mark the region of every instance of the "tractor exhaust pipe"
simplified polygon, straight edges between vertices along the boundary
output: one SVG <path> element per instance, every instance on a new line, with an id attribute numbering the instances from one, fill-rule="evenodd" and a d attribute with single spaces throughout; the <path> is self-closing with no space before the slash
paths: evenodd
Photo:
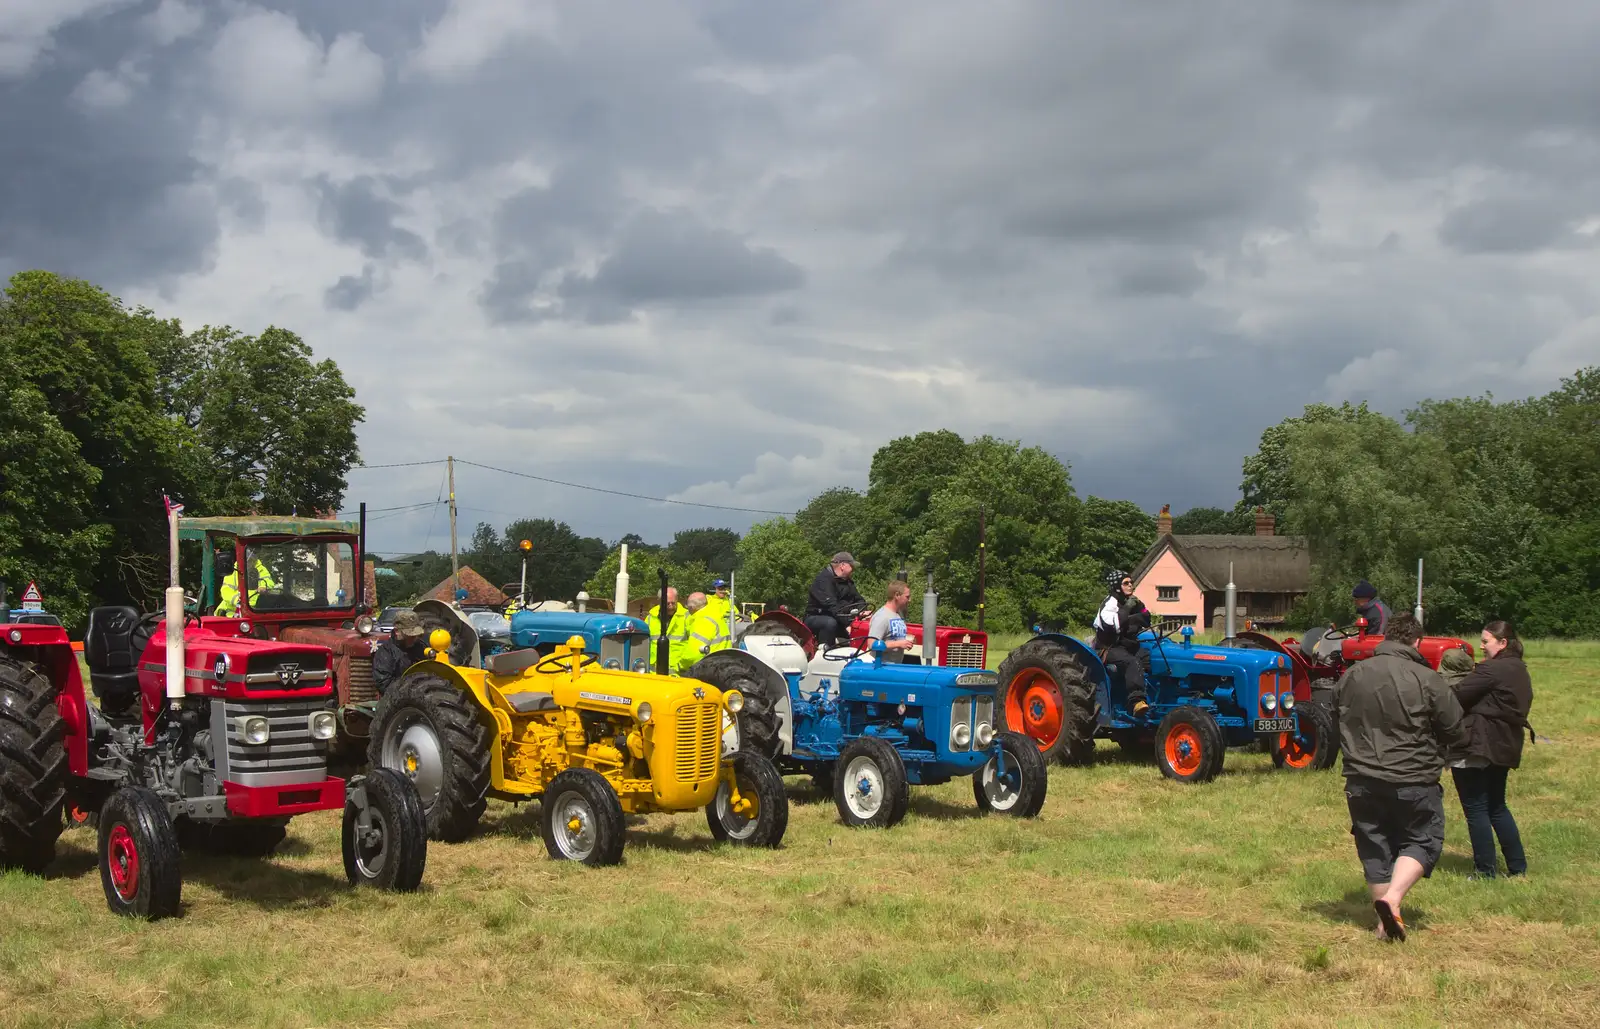
<path id="1" fill-rule="evenodd" d="M 628 605 L 630 585 L 629 576 L 627 570 L 628 544 L 621 544 L 619 572 L 615 580 L 615 596 L 614 611 L 619 614 L 626 614 Z M 664 604 L 665 579 L 663 578 L 662 587 Z"/>
<path id="2" fill-rule="evenodd" d="M 1237 591 L 1234 579 L 1234 565 L 1230 561 L 1229 570 L 1229 579 L 1225 588 L 1225 636 L 1227 640 L 1233 640 L 1236 635 L 1236 621 Z"/>
<path id="3" fill-rule="evenodd" d="M 179 537 L 178 520 L 183 506 L 171 504 L 170 499 L 164 498 L 167 509 L 169 544 L 169 585 L 165 591 L 165 648 L 166 652 L 165 695 L 175 709 L 184 696 L 184 661 L 185 657 L 184 634 L 184 593 L 179 577 Z M 240 574 L 241 593 L 244 586 L 244 575 Z"/>
<path id="4" fill-rule="evenodd" d="M 937 617 L 938 596 L 935 590 L 933 572 L 930 564 L 927 574 L 927 588 L 924 596 L 923 613 L 922 664 L 932 666 L 939 664 L 936 630 L 938 622 Z"/>
<path id="5" fill-rule="evenodd" d="M 657 674 L 665 676 L 669 673 L 669 657 L 670 651 L 669 626 L 671 619 L 667 612 L 668 592 L 668 573 L 664 567 L 658 566 L 659 590 L 658 627 L 661 632 L 656 644 L 655 665 Z M 624 581 L 624 576 L 619 574 L 619 582 Z M 624 544 L 624 555 L 627 548 Z"/>
<path id="6" fill-rule="evenodd" d="M 363 500 L 359 507 L 359 522 L 358 553 L 356 557 L 354 572 L 356 578 L 355 591 L 356 608 L 358 613 L 364 610 L 367 602 L 365 593 L 367 550 L 367 513 L 366 504 Z"/>
<path id="7" fill-rule="evenodd" d="M 1414 616 L 1419 625 L 1424 624 L 1423 585 L 1423 571 L 1424 565 L 1423 558 L 1418 559 L 1416 604 L 1414 610 Z"/>

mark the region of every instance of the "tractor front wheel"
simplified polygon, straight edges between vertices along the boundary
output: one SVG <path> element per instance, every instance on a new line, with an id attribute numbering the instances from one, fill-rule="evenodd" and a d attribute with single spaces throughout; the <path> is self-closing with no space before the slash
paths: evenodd
<path id="1" fill-rule="evenodd" d="M 68 769 L 64 745 L 65 725 L 57 709 L 55 687 L 31 664 L 0 655 L 0 869 L 19 868 L 28 873 L 41 873 L 54 858 L 55 844 L 62 830 L 62 813 Z"/>
<path id="2" fill-rule="evenodd" d="M 1337 729 L 1328 710 L 1314 700 L 1297 704 L 1294 710 L 1299 732 L 1278 734 L 1270 737 L 1270 749 L 1274 765 L 1280 769 L 1305 770 L 1324 770 L 1332 766 L 1337 755 L 1339 745 Z"/>
<path id="3" fill-rule="evenodd" d="M 894 826 L 904 818 L 909 802 L 909 785 L 903 761 L 898 752 L 886 742 L 872 737 L 860 737 L 846 746 L 838 758 L 833 786 L 835 802 L 841 818 L 847 826 L 886 828 Z"/>
<path id="4" fill-rule="evenodd" d="M 1157 762 L 1164 775 L 1179 782 L 1196 783 L 1212 781 L 1220 772 L 1224 761 L 1225 747 L 1221 730 L 1213 716 L 1200 708 L 1186 705 L 1172 710 L 1161 721 L 1156 732 L 1155 747 Z"/>
<path id="5" fill-rule="evenodd" d="M 427 858 L 427 820 L 415 784 L 393 769 L 377 768 L 362 780 L 354 781 L 347 792 L 342 827 L 342 850 L 347 879 L 352 886 L 369 886 L 393 892 L 412 892 L 420 885 Z"/>
<path id="6" fill-rule="evenodd" d="M 713 801 L 705 810 L 710 831 L 717 840 L 748 846 L 775 848 L 780 845 L 786 829 L 788 817 L 788 800 L 782 776 L 770 760 L 755 752 L 739 752 L 729 758 L 739 794 L 739 808 L 735 809 L 732 790 L 727 782 L 720 783 Z"/>
<path id="7" fill-rule="evenodd" d="M 622 861 L 624 841 L 624 817 L 619 798 L 604 777 L 589 768 L 570 768 L 556 776 L 546 789 L 541 802 L 542 835 L 550 857 L 557 860 L 572 860 L 591 866 L 615 865 Z"/>
<path id="8" fill-rule="evenodd" d="M 430 838 L 446 842 L 460 842 L 471 834 L 485 810 L 490 779 L 490 753 L 495 741 L 492 731 L 479 716 L 472 697 L 439 675 L 423 672 L 405 677 L 385 691 L 374 716 L 369 747 L 370 766 L 395 770 L 415 783 L 425 813 Z"/>
<path id="9" fill-rule="evenodd" d="M 1091 764 L 1094 758 L 1095 704 L 1093 688 L 1073 655 L 1058 643 L 1047 639 L 1033 639 L 1010 653 L 1000 667 L 997 702 L 1005 728 L 1032 738 L 1046 760 L 1081 766 Z"/>
<path id="10" fill-rule="evenodd" d="M 153 920 L 178 915 L 181 895 L 181 853 L 177 833 L 165 803 L 151 789 L 129 785 L 114 792 L 98 816 L 98 853 L 103 888 L 110 910 L 116 914 Z"/>
<path id="11" fill-rule="evenodd" d="M 1035 817 L 1042 807 L 1046 796 L 1048 781 L 1048 765 L 1031 739 L 1018 733 L 1008 731 L 997 734 L 995 741 L 996 754 L 973 777 L 974 795 L 979 808 L 985 812 L 999 812 L 1025 818 Z"/>

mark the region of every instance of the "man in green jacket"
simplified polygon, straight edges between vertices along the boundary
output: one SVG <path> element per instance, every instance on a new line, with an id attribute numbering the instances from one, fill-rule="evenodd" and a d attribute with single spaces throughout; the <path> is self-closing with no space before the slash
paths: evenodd
<path id="1" fill-rule="evenodd" d="M 1427 665 L 1417 646 L 1422 628 L 1410 614 L 1394 616 L 1373 656 L 1352 665 L 1335 687 L 1333 699 L 1339 731 L 1348 806 L 1357 850 L 1380 922 L 1376 932 L 1379 939 L 1403 942 L 1406 932 L 1400 909 L 1404 896 L 1420 879 L 1429 876 L 1442 851 L 1444 828 L 1441 777 L 1450 750 L 1465 740 L 1462 708 L 1444 679 Z"/>

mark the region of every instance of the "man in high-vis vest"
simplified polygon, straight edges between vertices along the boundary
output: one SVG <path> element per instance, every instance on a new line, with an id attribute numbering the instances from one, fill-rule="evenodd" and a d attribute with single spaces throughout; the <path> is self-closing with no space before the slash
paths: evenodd
<path id="1" fill-rule="evenodd" d="M 669 641 L 668 671 L 675 674 L 685 659 L 689 634 L 689 614 L 677 601 L 677 588 L 669 586 L 667 590 L 667 610 L 664 617 L 659 602 L 651 608 L 645 619 L 650 632 L 649 662 L 651 669 L 655 668 L 656 647 L 664 631 Z M 663 629 L 663 617 L 666 623 Z"/>
<path id="2" fill-rule="evenodd" d="M 688 645 L 690 664 L 711 653 L 731 648 L 732 640 L 726 620 L 720 620 L 710 613 L 708 599 L 704 593 L 697 592 L 690 595 L 687 604 L 689 615 L 689 638 Z"/>
<path id="3" fill-rule="evenodd" d="M 224 554 L 218 562 L 218 570 L 227 570 L 219 588 L 220 601 L 213 613 L 222 617 L 236 617 L 239 613 L 239 571 L 233 564 L 233 556 Z M 262 590 L 276 589 L 278 585 L 265 565 L 257 558 L 254 563 L 255 583 L 247 589 L 249 605 L 253 608 L 257 605 Z"/>
<path id="4" fill-rule="evenodd" d="M 732 604 L 728 583 L 725 579 L 717 578 L 713 584 L 713 593 L 707 597 L 707 610 L 711 612 L 714 617 L 726 622 L 731 612 Z"/>

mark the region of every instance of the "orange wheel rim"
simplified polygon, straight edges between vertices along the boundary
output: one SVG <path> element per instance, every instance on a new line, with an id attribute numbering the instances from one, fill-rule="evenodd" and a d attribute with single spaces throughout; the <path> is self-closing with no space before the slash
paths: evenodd
<path id="1" fill-rule="evenodd" d="M 1065 711 L 1065 703 L 1061 690 L 1049 674 L 1035 669 L 1031 669 L 1020 673 L 1013 679 L 1007 691 L 1005 715 L 1008 729 L 1023 733 L 1035 741 L 1041 750 L 1049 749 L 1060 737 Z"/>
<path id="2" fill-rule="evenodd" d="M 1315 758 L 1318 745 L 1314 730 L 1306 726 L 1301 734 L 1283 733 L 1279 735 L 1278 745 L 1285 766 L 1297 769 L 1302 769 L 1310 766 Z"/>
<path id="3" fill-rule="evenodd" d="M 1199 770 L 1204 756 L 1202 739 L 1197 729 L 1193 725 L 1183 724 L 1174 727 L 1166 738 L 1164 749 L 1167 763 L 1181 775 L 1191 775 Z"/>

